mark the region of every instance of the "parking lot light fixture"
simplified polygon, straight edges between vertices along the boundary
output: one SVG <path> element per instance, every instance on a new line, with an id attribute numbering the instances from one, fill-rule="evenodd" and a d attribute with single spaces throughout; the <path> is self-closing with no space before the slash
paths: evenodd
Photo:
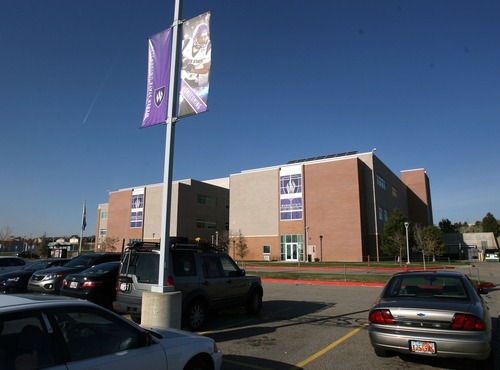
<path id="1" fill-rule="evenodd" d="M 407 258 L 407 264 L 410 264 L 409 246 L 409 242 L 408 233 L 409 222 L 405 222 L 404 224 L 406 231 L 406 240 Z"/>

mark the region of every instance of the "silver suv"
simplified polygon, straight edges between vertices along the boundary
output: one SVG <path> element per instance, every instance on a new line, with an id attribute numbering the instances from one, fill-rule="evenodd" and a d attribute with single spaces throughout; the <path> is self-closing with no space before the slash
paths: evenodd
<path id="1" fill-rule="evenodd" d="M 200 330 L 204 323 L 209 311 L 216 311 L 234 307 L 244 306 L 248 313 L 259 313 L 262 306 L 263 291 L 260 276 L 247 276 L 244 270 L 239 268 L 227 253 L 220 252 L 213 250 L 200 249 L 197 244 L 173 244 L 170 250 L 170 259 L 172 268 L 169 270 L 170 276 L 166 277 L 166 284 L 174 286 L 176 290 L 182 292 L 182 316 L 183 326 L 194 331 Z M 124 314 L 130 314 L 134 321 L 140 322 L 142 295 L 143 291 L 151 291 L 151 287 L 158 284 L 159 255 L 160 251 L 158 243 L 137 242 L 125 249 L 123 256 L 117 287 L 117 297 L 112 307 L 115 311 Z"/>

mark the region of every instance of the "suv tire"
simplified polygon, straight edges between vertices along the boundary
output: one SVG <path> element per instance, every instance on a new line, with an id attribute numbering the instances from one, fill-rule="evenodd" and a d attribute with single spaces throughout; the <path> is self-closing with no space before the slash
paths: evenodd
<path id="1" fill-rule="evenodd" d="M 185 313 L 185 325 L 192 331 L 199 331 L 202 327 L 205 322 L 207 314 L 207 309 L 205 303 L 200 299 L 195 299 L 189 306 Z"/>
<path id="2" fill-rule="evenodd" d="M 256 314 L 260 312 L 262 307 L 262 294 L 258 289 L 254 289 L 251 294 L 249 298 L 245 307 L 247 312 L 248 313 L 252 314 Z"/>

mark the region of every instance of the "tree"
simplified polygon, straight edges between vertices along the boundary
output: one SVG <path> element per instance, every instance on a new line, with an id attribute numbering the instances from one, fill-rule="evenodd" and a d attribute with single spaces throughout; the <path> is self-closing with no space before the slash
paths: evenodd
<path id="1" fill-rule="evenodd" d="M 391 256 L 399 256 L 400 260 L 404 256 L 406 256 L 406 237 L 405 222 L 407 222 L 406 216 L 398 209 L 394 209 L 391 215 L 385 224 L 383 232 L 381 236 L 381 248 L 384 253 Z"/>
<path id="2" fill-rule="evenodd" d="M 454 223 L 453 225 L 449 219 L 444 219 L 444 218 L 438 223 L 439 227 L 443 233 L 457 233 L 458 231 L 455 225 Z"/>
<path id="3" fill-rule="evenodd" d="M 13 229 L 9 226 L 5 226 L 0 229 L 0 243 L 4 242 L 10 239 L 11 235 L 12 237 Z"/>
<path id="4" fill-rule="evenodd" d="M 228 230 L 224 230 L 223 232 L 219 233 L 218 240 L 219 245 L 218 246 L 222 252 L 228 253 L 229 249 L 229 247 L 230 235 Z"/>
<path id="5" fill-rule="evenodd" d="M 488 212 L 484 218 L 482 220 L 482 224 L 483 232 L 493 232 L 496 238 L 500 235 L 500 226 L 494 215 Z"/>
<path id="6" fill-rule="evenodd" d="M 104 252 L 108 252 L 112 251 L 112 252 L 116 251 L 116 249 L 115 245 L 119 243 L 119 237 L 111 237 L 107 236 L 99 243 L 100 251 Z"/>
<path id="7" fill-rule="evenodd" d="M 241 258 L 239 259 L 244 259 L 248 253 L 248 247 L 247 242 L 245 238 L 242 234 L 241 230 L 239 230 L 237 238 L 235 248 L 236 246 L 236 255 Z"/>
<path id="8" fill-rule="evenodd" d="M 48 244 L 49 242 L 46 233 L 44 233 L 41 238 L 41 242 L 40 242 L 38 251 L 40 256 L 43 257 L 48 257 L 49 255 L 49 248 Z"/>
<path id="9" fill-rule="evenodd" d="M 413 228 L 414 240 L 415 246 L 414 244 L 413 250 L 422 252 L 423 257 L 433 255 L 433 261 L 435 261 L 435 256 L 442 254 L 444 246 L 441 240 L 442 231 L 438 227 L 434 225 L 430 225 L 423 227 L 418 224 Z"/>

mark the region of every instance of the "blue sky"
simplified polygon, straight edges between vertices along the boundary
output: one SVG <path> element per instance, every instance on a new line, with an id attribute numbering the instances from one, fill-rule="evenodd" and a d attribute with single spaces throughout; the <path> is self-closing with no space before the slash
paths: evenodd
<path id="1" fill-rule="evenodd" d="M 192 178 L 199 180 L 226 177 L 239 171 L 276 165 L 296 159 L 355 150 L 365 153 L 377 147 L 376 155 L 396 174 L 405 169 L 425 168 L 430 179 L 435 223 L 444 218 L 472 223 L 490 213 L 500 219 L 499 123 L 500 111 L 500 2 L 463 0 L 314 0 L 184 0 L 183 19 L 188 19 L 211 10 L 212 61 L 209 112 L 181 120 L 176 127 L 173 180 Z M 0 228 L 9 227 L 16 236 L 79 235 L 83 200 L 87 201 L 87 229 L 84 235 L 94 235 L 98 203 L 106 203 L 109 190 L 162 182 L 165 147 L 165 126 L 140 129 L 146 94 L 148 37 L 172 25 L 175 0 L 22 0 L 1 2 L 0 9 L 0 55 L 1 185 Z"/>

